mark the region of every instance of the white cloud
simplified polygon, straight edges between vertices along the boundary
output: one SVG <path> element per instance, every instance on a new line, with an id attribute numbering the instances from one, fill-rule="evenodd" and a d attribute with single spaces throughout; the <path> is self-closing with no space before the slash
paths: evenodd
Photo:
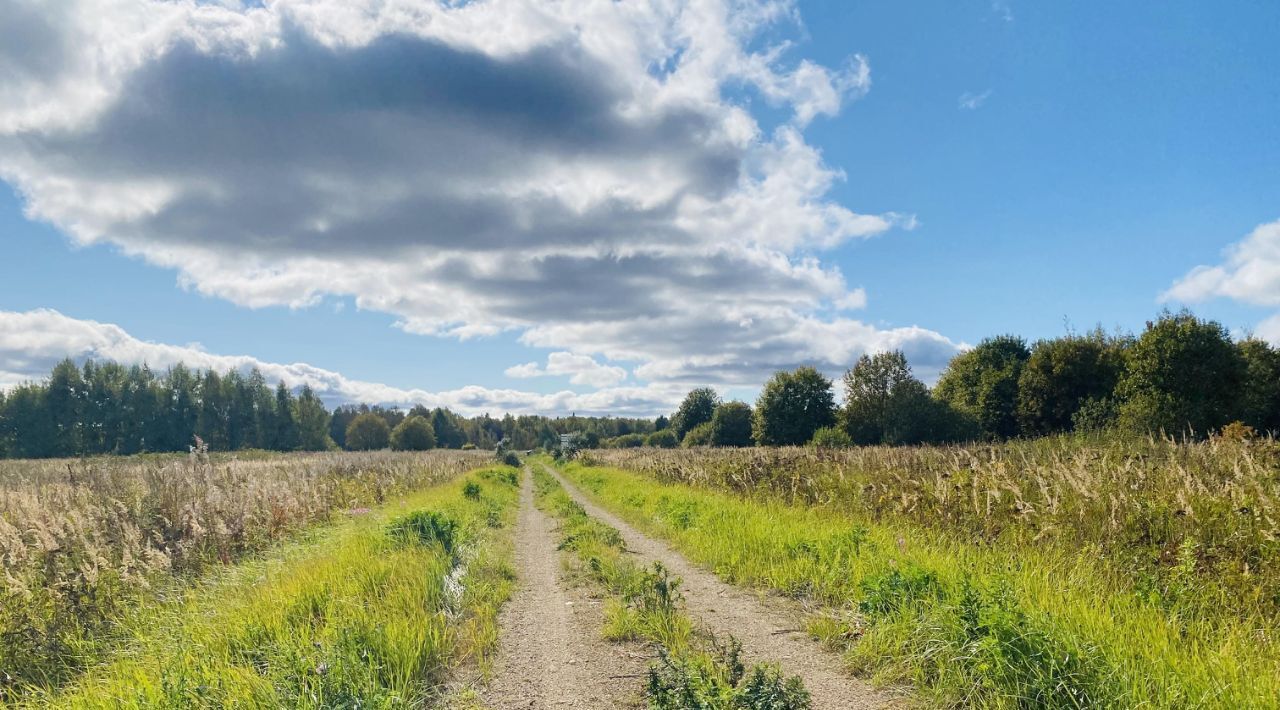
<path id="1" fill-rule="evenodd" d="M 599 387 L 608 387 L 618 384 L 626 379 L 627 371 L 620 367 L 601 364 L 589 355 L 579 355 L 568 352 L 556 352 L 549 354 L 546 367 L 540 367 L 536 361 L 508 368 L 504 373 L 510 378 L 527 378 L 545 376 L 569 376 L 571 384 Z"/>
<path id="2" fill-rule="evenodd" d="M 594 356 L 638 362 L 648 377 L 682 380 L 700 373 L 725 381 L 755 383 L 764 369 L 816 362 L 831 370 L 850 364 L 837 359 L 899 339 L 935 367 L 958 346 L 937 333 L 917 328 L 887 330 L 827 314 L 863 306 L 867 296 L 814 254 L 917 223 L 911 214 L 860 214 L 826 197 L 843 175 L 805 140 L 802 129 L 819 116 L 832 116 L 871 87 L 870 63 L 858 54 L 837 70 L 795 57 L 792 43 L 771 40 L 799 22 L 791 0 L 569 1 L 279 0 L 271 3 L 138 0 L 13 0 L 0 6 L 0 176 L 18 189 L 30 217 L 54 223 L 80 244 L 109 243 L 154 265 L 176 270 L 183 286 L 245 306 L 312 307 L 331 295 L 392 316 L 408 332 L 464 339 L 514 330 L 523 341 L 596 362 Z M 732 96 L 745 84 L 792 118 L 770 133 Z M 616 385 L 620 368 L 566 372 L 576 384 Z"/>
<path id="3" fill-rule="evenodd" d="M 1258 226 L 1240 242 L 1226 249 L 1224 263 L 1216 266 L 1198 266 L 1177 282 L 1160 297 L 1166 301 L 1197 302 L 1216 297 L 1224 297 L 1256 305 L 1280 306 L 1280 220 Z"/>
<path id="4" fill-rule="evenodd" d="M 975 110 L 983 105 L 993 92 L 990 88 L 980 93 L 965 92 L 958 98 L 958 107 L 963 110 Z"/>
<path id="5" fill-rule="evenodd" d="M 336 372 L 303 363 L 282 364 L 264 361 L 245 355 L 224 355 L 209 353 L 197 345 L 179 346 L 138 340 L 116 325 L 72 318 L 53 310 L 41 309 L 24 312 L 0 311 L 0 390 L 46 377 L 56 363 L 68 357 L 80 362 L 89 358 L 162 369 L 181 363 L 193 368 L 248 371 L 257 367 L 270 383 L 284 381 L 292 387 L 311 386 L 324 400 L 332 404 L 359 402 L 406 407 L 419 403 L 430 407 L 443 406 L 468 415 L 484 413 L 543 414 L 552 415 L 576 413 L 587 415 L 652 416 L 673 410 L 685 392 L 678 386 L 655 384 L 633 387 L 607 387 L 587 394 L 567 390 L 549 394 L 471 386 L 440 392 L 399 388 L 380 383 L 350 379 Z"/>
<path id="6" fill-rule="evenodd" d="M 1242 240 L 1225 250 L 1223 263 L 1219 265 L 1201 265 L 1194 268 L 1159 296 L 1162 302 L 1196 303 L 1219 297 L 1259 306 L 1272 307 L 1280 306 L 1280 220 L 1259 225 Z M 1255 334 L 1273 343 L 1280 344 L 1280 313 L 1258 324 Z"/>

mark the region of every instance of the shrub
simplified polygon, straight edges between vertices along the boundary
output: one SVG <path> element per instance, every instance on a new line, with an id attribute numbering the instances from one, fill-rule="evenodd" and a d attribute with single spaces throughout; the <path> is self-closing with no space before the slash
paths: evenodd
<path id="1" fill-rule="evenodd" d="M 681 444 L 683 447 L 707 446 L 711 445 L 712 441 L 712 425 L 709 421 L 703 423 L 692 429 L 686 434 Z"/>
<path id="2" fill-rule="evenodd" d="M 822 428 L 816 431 L 809 443 L 812 446 L 819 448 L 831 449 L 846 448 L 853 446 L 853 442 L 850 436 L 844 429 L 832 426 Z"/>
<path id="3" fill-rule="evenodd" d="M 398 425 L 391 433 L 390 439 L 391 449 L 399 451 L 422 451 L 429 450 L 435 447 L 435 436 L 430 422 L 425 417 L 415 415 L 408 417 Z"/>
<path id="4" fill-rule="evenodd" d="M 644 443 L 648 446 L 660 448 L 676 448 L 680 443 L 674 430 L 668 428 L 650 434 L 644 439 Z"/>
<path id="5" fill-rule="evenodd" d="M 445 514 L 434 511 L 415 511 L 392 522 L 388 528 L 390 535 L 397 540 L 422 544 L 439 544 L 448 555 L 454 553 L 455 541 L 458 530 L 457 522 Z"/>
<path id="6" fill-rule="evenodd" d="M 513 451 L 505 451 L 499 455 L 500 462 L 508 466 L 519 468 L 522 464 L 520 457 Z"/>

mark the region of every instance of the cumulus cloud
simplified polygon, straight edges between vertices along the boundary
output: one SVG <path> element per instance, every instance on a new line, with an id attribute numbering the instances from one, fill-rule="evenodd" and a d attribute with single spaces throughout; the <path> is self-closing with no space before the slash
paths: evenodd
<path id="1" fill-rule="evenodd" d="M 139 0 L 9 0 L 0 4 L 0 176 L 19 190 L 29 216 L 55 224 L 81 244 L 107 243 L 158 266 L 175 269 L 183 286 L 248 307 L 314 305 L 327 295 L 348 296 L 361 308 L 393 314 L 407 332 L 463 339 L 516 330 L 524 342 L 588 359 L 627 357 L 650 379 L 676 382 L 700 375 L 749 384 L 768 368 L 808 363 L 840 368 L 848 355 L 897 343 L 938 365 L 958 347 L 937 333 L 917 328 L 885 330 L 832 314 L 862 306 L 867 296 L 817 257 L 825 250 L 916 223 L 909 213 L 860 214 L 826 197 L 842 177 L 802 135 L 810 121 L 835 114 L 871 87 L 870 63 L 858 54 L 835 70 L 796 56 L 791 43 L 761 41 L 799 23 L 790 0 L 685 0 L 672 2 L 341 0 L 278 0 L 272 3 Z M 791 113 L 790 120 L 767 132 L 734 96 L 743 86 Z M 622 381 L 608 365 L 601 370 L 567 373 L 581 384 L 604 387 Z"/>
<path id="2" fill-rule="evenodd" d="M 571 384 L 604 387 L 615 385 L 625 380 L 627 376 L 626 370 L 620 367 L 602 364 L 589 356 L 576 354 L 569 352 L 554 352 L 549 355 L 545 367 L 540 366 L 536 361 L 508 368 L 505 373 L 508 377 L 525 378 L 548 376 L 569 376 Z"/>
<path id="3" fill-rule="evenodd" d="M 1220 297 L 1254 305 L 1271 307 L 1280 306 L 1280 220 L 1259 225 L 1242 240 L 1225 250 L 1223 263 L 1218 265 L 1203 265 L 1195 267 L 1161 295 L 1161 300 L 1194 303 Z M 1280 344 L 1280 313 L 1259 323 L 1255 334 L 1274 343 Z"/>
<path id="4" fill-rule="evenodd" d="M 1191 271 L 1162 295 L 1162 299 L 1189 302 L 1197 302 L 1216 297 L 1224 297 L 1256 305 L 1280 306 L 1280 220 L 1258 226 L 1240 242 L 1226 249 L 1224 264 L 1212 266 L 1201 265 Z"/>
<path id="5" fill-rule="evenodd" d="M 146 365 L 159 370 L 179 364 L 201 369 L 249 371 L 256 367 L 271 384 L 282 381 L 295 388 L 308 384 L 330 405 L 359 402 L 404 407 L 420 404 L 430 407 L 446 407 L 464 414 L 500 413 L 561 415 L 575 413 L 586 415 L 647 416 L 673 411 L 684 392 L 678 387 L 662 384 L 631 387 L 605 387 L 594 392 L 580 393 L 566 390 L 550 394 L 472 386 L 437 392 L 393 387 L 385 384 L 351 379 L 339 373 L 304 363 L 283 364 L 263 361 L 248 355 L 225 355 L 209 353 L 198 345 L 172 345 L 139 340 L 116 325 L 72 318 L 54 310 L 42 309 L 24 312 L 0 311 L 0 390 L 44 378 L 56 363 L 68 357 L 80 363 L 87 359 L 107 360 L 129 365 Z M 548 370 L 561 360 L 553 357 Z M 596 380 L 603 387 L 605 379 Z"/>

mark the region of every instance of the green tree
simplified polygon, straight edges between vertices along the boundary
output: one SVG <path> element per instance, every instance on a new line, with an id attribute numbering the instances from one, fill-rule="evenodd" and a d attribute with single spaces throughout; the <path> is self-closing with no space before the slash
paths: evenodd
<path id="1" fill-rule="evenodd" d="M 748 404 L 737 401 L 733 401 L 722 404 L 716 408 L 710 423 L 710 445 L 720 447 L 748 447 L 754 444 L 752 436 L 752 410 Z"/>
<path id="2" fill-rule="evenodd" d="M 1243 388 L 1240 420 L 1262 432 L 1280 433 L 1280 350 L 1259 339 L 1249 338 L 1239 343 L 1238 347 L 1245 362 L 1245 378 Z"/>
<path id="3" fill-rule="evenodd" d="M 935 390 L 935 396 L 950 404 L 954 409 L 976 421 L 982 436 L 988 439 L 1004 439 L 1018 435 L 1017 405 L 1019 380 L 1023 366 L 1031 355 L 1023 339 L 1010 335 L 987 338 L 976 347 L 953 358 L 941 376 Z"/>
<path id="4" fill-rule="evenodd" d="M 1206 435 L 1241 415 L 1241 395 L 1247 367 L 1245 359 L 1222 325 L 1216 322 L 1200 320 L 1188 311 L 1175 314 L 1165 313 L 1157 321 L 1148 323 L 1145 331 L 1127 353 L 1125 370 L 1117 389 L 1121 401 L 1119 415 L 1122 426 L 1139 431 L 1161 431 L 1171 434 L 1191 433 Z"/>
<path id="5" fill-rule="evenodd" d="M 466 438 L 456 420 L 458 418 L 451 411 L 441 408 L 436 408 L 431 414 L 431 422 L 437 443 L 442 448 L 459 448 L 466 442 Z"/>
<path id="6" fill-rule="evenodd" d="M 375 450 L 387 448 L 390 436 L 390 429 L 385 419 L 374 412 L 365 412 L 355 417 L 349 424 L 345 433 L 345 439 L 346 447 L 350 450 Z"/>
<path id="7" fill-rule="evenodd" d="M 669 419 L 663 415 L 659 415 L 654 421 L 654 431 L 660 431 L 669 427 L 670 423 Z M 628 432 L 619 432 L 623 434 Z"/>
<path id="8" fill-rule="evenodd" d="M 83 406 L 86 393 L 80 370 L 70 359 L 64 359 L 55 366 L 45 387 L 45 405 L 52 427 L 52 449 L 45 455 L 56 456 L 68 456 L 82 453 L 81 443 L 81 427 L 84 411 Z"/>
<path id="9" fill-rule="evenodd" d="M 281 381 L 276 388 L 275 403 L 273 449 L 283 451 L 292 451 L 298 449 L 300 442 L 300 436 L 295 416 L 295 401 L 285 382 Z"/>
<path id="10" fill-rule="evenodd" d="M 321 451 L 333 448 L 335 444 L 329 435 L 330 416 L 323 403 L 309 386 L 304 384 L 296 400 L 294 407 L 298 433 L 298 448 L 307 451 Z"/>
<path id="11" fill-rule="evenodd" d="M 720 401 L 718 394 L 713 389 L 704 387 L 692 390 L 686 395 L 679 408 L 671 420 L 671 426 L 675 429 L 677 437 L 683 440 L 689 431 L 702 424 L 710 421 Z"/>
<path id="12" fill-rule="evenodd" d="M 812 367 L 802 367 L 790 372 L 784 371 L 777 372 L 765 385 L 757 402 L 753 419 L 753 435 L 760 445 L 801 445 L 807 443 L 818 429 L 835 424 L 835 407 L 831 381 Z"/>
<path id="13" fill-rule="evenodd" d="M 436 444 L 436 437 L 429 420 L 422 416 L 412 415 L 403 420 L 391 433 L 390 439 L 391 449 L 399 451 L 423 451 L 433 449 Z"/>
<path id="14" fill-rule="evenodd" d="M 1124 366 L 1125 342 L 1108 337 L 1099 330 L 1084 336 L 1074 335 L 1036 342 L 1018 380 L 1017 414 L 1021 433 L 1028 435 L 1042 435 L 1072 430 L 1075 416 L 1086 403 L 1112 397 Z"/>
<path id="15" fill-rule="evenodd" d="M 844 374 L 845 403 L 841 413 L 842 424 L 852 442 L 861 445 L 872 445 L 885 443 L 890 420 L 894 415 L 890 405 L 904 401 L 900 391 L 905 384 L 914 380 L 905 355 L 899 350 L 870 355 L 863 354 L 853 368 Z"/>
<path id="16" fill-rule="evenodd" d="M 8 442 L 7 448 L 11 455 L 20 458 L 41 458 L 55 455 L 56 440 L 54 423 L 47 407 L 45 388 L 38 384 L 28 383 L 17 387 L 8 394 L 3 416 L 0 420 L 0 437 Z"/>

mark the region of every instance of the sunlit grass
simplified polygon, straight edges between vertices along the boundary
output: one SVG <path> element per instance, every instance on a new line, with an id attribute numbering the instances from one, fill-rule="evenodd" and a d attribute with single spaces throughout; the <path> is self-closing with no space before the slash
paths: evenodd
<path id="1" fill-rule="evenodd" d="M 262 559 L 233 566 L 184 591 L 179 597 L 140 611 L 125 621 L 129 639 L 115 656 L 62 691 L 33 696 L 29 704 L 44 707 L 415 707 L 438 692 L 450 669 L 464 663 L 486 664 L 496 636 L 496 612 L 512 586 L 508 533 L 517 495 L 509 470 L 491 470 L 414 494 L 282 547 Z M 425 510 L 456 525 L 452 545 L 398 534 L 406 519 Z M 479 495 L 463 495 L 467 485 L 479 486 Z"/>
<path id="2" fill-rule="evenodd" d="M 678 484 L 664 484 L 633 472 L 574 464 L 564 469 L 571 479 L 631 522 L 674 543 L 683 552 L 732 583 L 774 590 L 818 604 L 810 631 L 845 653 L 851 668 L 887 682 L 910 681 L 932 703 L 985 707 L 1274 707 L 1280 704 L 1280 650 L 1274 637 L 1275 619 L 1259 615 L 1184 616 L 1155 601 L 1101 561 L 1099 547 L 1084 542 L 1073 552 L 1028 541 L 981 545 L 903 521 L 876 520 L 828 506 L 794 506 L 764 498 L 749 498 Z"/>

